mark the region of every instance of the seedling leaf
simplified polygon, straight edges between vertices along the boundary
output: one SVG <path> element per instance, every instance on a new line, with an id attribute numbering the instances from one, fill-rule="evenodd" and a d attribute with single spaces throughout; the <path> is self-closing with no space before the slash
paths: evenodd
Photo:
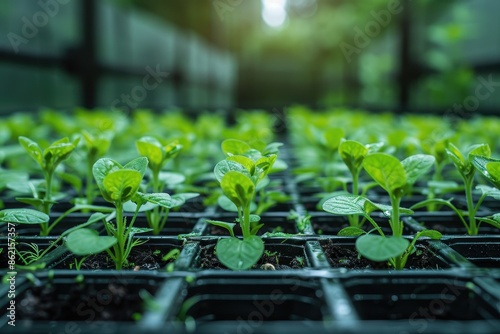
<path id="1" fill-rule="evenodd" d="M 147 169 L 148 163 L 148 159 L 145 157 L 140 157 L 131 161 L 124 166 L 122 167 L 125 169 L 130 169 L 138 171 L 140 174 L 141 178 L 141 180 L 144 175 Z"/>
<path id="2" fill-rule="evenodd" d="M 431 169 L 435 162 L 435 158 L 432 155 L 419 154 L 408 157 L 401 162 L 406 173 L 407 184 L 412 185 L 422 176 L 426 173 Z"/>
<path id="3" fill-rule="evenodd" d="M 19 141 L 21 145 L 36 162 L 43 168 L 43 160 L 42 155 L 43 155 L 42 151 L 40 147 L 37 143 L 26 137 L 20 136 Z"/>
<path id="4" fill-rule="evenodd" d="M 104 187 L 103 186 L 103 181 L 104 179 L 110 172 L 118 170 L 122 168 L 123 168 L 120 164 L 113 160 L 108 158 L 101 158 L 94 163 L 93 168 L 93 174 L 96 181 L 96 183 L 101 190 L 102 191 Z"/>
<path id="5" fill-rule="evenodd" d="M 103 186 L 104 190 L 103 195 L 104 199 L 111 202 L 119 202 L 123 203 L 131 199 L 136 194 L 142 180 L 142 176 L 139 171 L 135 170 L 127 169 L 121 169 L 110 173 L 104 178 L 103 182 Z"/>
<path id="6" fill-rule="evenodd" d="M 370 260 L 378 262 L 382 262 L 401 255 L 405 252 L 409 245 L 409 241 L 401 237 L 383 237 L 379 235 L 367 234 L 360 237 L 356 240 L 356 248 L 360 254 Z"/>
<path id="7" fill-rule="evenodd" d="M 255 171 L 255 164 L 253 160 L 245 156 L 239 155 L 232 155 L 234 156 L 230 156 L 225 160 L 237 162 L 246 168 L 250 175 L 253 175 Z"/>
<path id="8" fill-rule="evenodd" d="M 44 213 L 36 210 L 30 209 L 5 209 L 0 211 L 0 222 L 4 222 L 24 224 L 40 224 L 49 222 L 50 217 Z"/>
<path id="9" fill-rule="evenodd" d="M 240 140 L 234 139 L 227 139 L 222 142 L 221 146 L 223 153 L 227 156 L 238 155 L 242 155 L 251 149 L 251 146 L 245 142 Z"/>
<path id="10" fill-rule="evenodd" d="M 97 254 L 113 246 L 117 241 L 116 237 L 110 236 L 99 236 L 98 232 L 91 229 L 86 228 L 82 228 L 77 230 L 70 233 L 69 234 L 66 239 L 66 245 L 69 250 L 74 254 L 80 256 L 84 256 L 92 254 Z"/>
<path id="11" fill-rule="evenodd" d="M 221 181 L 221 187 L 224 193 L 236 206 L 241 207 L 247 205 L 252 200 L 255 189 L 254 183 L 251 181 L 249 177 L 244 174 L 240 172 L 234 171 L 228 171 L 224 176 Z"/>
<path id="12" fill-rule="evenodd" d="M 350 195 L 340 195 L 331 198 L 325 201 L 322 206 L 323 210 L 330 213 L 340 215 L 362 215 L 366 214 L 364 207 L 365 202 L 366 198 L 360 196 Z"/>
<path id="13" fill-rule="evenodd" d="M 164 159 L 164 154 L 162 150 L 162 145 L 156 138 L 149 136 L 145 136 L 136 141 L 136 147 L 140 155 L 148 158 L 149 162 L 153 165 L 157 166 L 161 166 Z"/>
<path id="14" fill-rule="evenodd" d="M 236 225 L 235 223 L 231 223 L 215 220 L 206 220 L 206 222 L 223 228 L 229 231 L 230 234 L 233 238 L 234 236 L 234 228 Z"/>
<path id="15" fill-rule="evenodd" d="M 350 237 L 354 237 L 362 235 L 366 233 L 365 231 L 358 227 L 350 226 L 349 226 L 340 230 L 337 235 L 339 236 Z"/>
<path id="16" fill-rule="evenodd" d="M 246 168 L 244 166 L 237 162 L 229 160 L 225 159 L 227 160 L 223 160 L 216 164 L 215 168 L 214 169 L 214 173 L 216 178 L 220 183 L 224 175 L 230 171 L 237 171 L 244 174 L 248 176 L 250 176 L 250 174 Z"/>
<path id="17" fill-rule="evenodd" d="M 497 167 L 500 162 L 500 160 L 494 159 L 487 157 L 483 156 L 471 155 L 471 161 L 472 165 L 492 183 L 495 187 L 500 188 L 500 172 Z"/>
<path id="18" fill-rule="evenodd" d="M 360 143 L 356 141 L 350 140 L 345 140 L 340 143 L 339 148 L 339 152 L 340 156 L 346 165 L 352 173 L 354 173 L 361 169 L 364 157 L 368 154 L 368 150 L 365 146 Z"/>
<path id="19" fill-rule="evenodd" d="M 418 233 L 420 237 L 428 237 L 435 240 L 438 240 L 442 238 L 442 234 L 438 231 L 434 230 L 424 230 Z"/>
<path id="20" fill-rule="evenodd" d="M 404 167 L 398 159 L 388 154 L 382 153 L 375 153 L 366 156 L 363 162 L 363 166 L 369 175 L 383 188 L 390 194 L 399 189 L 404 187 L 407 183 L 406 173 Z"/>
<path id="21" fill-rule="evenodd" d="M 245 270 L 251 268 L 261 257 L 264 251 L 264 243 L 260 237 L 256 236 L 251 236 L 242 240 L 233 237 L 219 240 L 216 247 L 217 256 L 221 263 L 233 270 Z"/>

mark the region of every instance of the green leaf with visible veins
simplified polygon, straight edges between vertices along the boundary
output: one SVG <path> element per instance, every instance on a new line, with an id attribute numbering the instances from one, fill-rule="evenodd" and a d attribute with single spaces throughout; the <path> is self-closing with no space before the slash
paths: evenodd
<path id="1" fill-rule="evenodd" d="M 147 158 L 151 164 L 155 166 L 159 166 L 163 163 L 164 157 L 164 153 L 162 149 L 162 145 L 156 138 L 149 136 L 145 136 L 136 141 L 136 147 L 140 155 Z"/>
<path id="2" fill-rule="evenodd" d="M 340 156 L 346 165 L 352 173 L 357 173 L 362 167 L 362 163 L 364 158 L 368 153 L 368 149 L 362 144 L 356 141 L 350 140 L 345 140 L 340 143 L 339 148 L 339 152 Z"/>
<path id="3" fill-rule="evenodd" d="M 139 188 L 142 178 L 142 177 L 139 171 L 128 169 L 121 169 L 110 173 L 104 178 L 103 183 L 103 187 L 105 191 L 106 195 L 105 197 L 103 192 L 103 197 L 107 200 L 111 202 L 119 202 L 123 203 L 131 199 L 137 192 Z"/>
<path id="4" fill-rule="evenodd" d="M 227 139 L 222 142 L 221 147 L 223 152 L 226 156 L 237 155 L 242 155 L 251 149 L 251 146 L 245 142 L 240 140 L 234 139 Z"/>
<path id="5" fill-rule="evenodd" d="M 366 233 L 365 231 L 358 227 L 350 226 L 349 226 L 340 230 L 337 234 L 338 236 L 353 237 L 362 235 Z"/>
<path id="6" fill-rule="evenodd" d="M 221 161 L 217 163 L 214 169 L 214 174 L 217 179 L 220 183 L 224 175 L 230 171 L 237 171 L 242 173 L 250 177 L 250 173 L 248 171 L 246 167 L 237 162 L 229 160 L 226 159 Z"/>
<path id="7" fill-rule="evenodd" d="M 494 185 L 498 188 L 500 188 L 500 162 L 490 162 L 486 164 L 486 169 L 491 178 L 491 180 L 494 180 L 495 181 Z"/>
<path id="8" fill-rule="evenodd" d="M 140 157 L 131 161 L 124 166 L 123 167 L 124 169 L 128 169 L 135 170 L 139 172 L 142 180 L 142 178 L 146 172 L 148 164 L 148 159 L 145 157 Z"/>
<path id="9" fill-rule="evenodd" d="M 170 195 L 166 193 L 152 193 L 146 194 L 138 193 L 139 196 L 144 200 L 151 203 L 156 204 L 162 207 L 164 207 L 170 209 L 172 206 L 172 200 Z"/>
<path id="10" fill-rule="evenodd" d="M 395 191 L 404 187 L 407 183 L 406 173 L 404 167 L 398 159 L 388 154 L 382 153 L 375 153 L 366 156 L 363 162 L 363 166 L 369 175 L 384 189 L 391 194 Z"/>
<path id="11" fill-rule="evenodd" d="M 364 206 L 366 198 L 359 196 L 347 194 L 333 197 L 325 201 L 322 206 L 323 210 L 330 213 L 340 215 L 364 215 L 366 212 Z"/>
<path id="12" fill-rule="evenodd" d="M 74 254 L 79 256 L 83 256 L 100 253 L 113 246 L 117 241 L 116 237 L 110 236 L 99 236 L 98 232 L 91 229 L 86 228 L 82 228 L 68 234 L 66 238 L 66 247 Z"/>
<path id="13" fill-rule="evenodd" d="M 408 157 L 401 162 L 406 173 L 407 180 L 407 184 L 412 185 L 416 182 L 418 178 L 419 178 L 429 171 L 433 166 L 435 162 L 435 158 L 432 155 L 419 154 Z"/>
<path id="14" fill-rule="evenodd" d="M 500 171 L 496 170 L 500 164 L 500 160 L 494 159 L 488 157 L 482 156 L 471 155 L 471 162 L 474 167 L 492 183 L 495 187 L 500 189 Z M 488 164 L 490 170 L 488 170 Z"/>
<path id="15" fill-rule="evenodd" d="M 40 224 L 49 222 L 50 217 L 44 213 L 36 210 L 30 209 L 5 209 L 0 211 L 0 222 L 4 222 L 24 224 Z"/>
<path id="16" fill-rule="evenodd" d="M 217 256 L 220 262 L 230 269 L 235 270 L 245 270 L 251 268 L 261 257 L 264 251 L 264 243 L 260 237 L 256 236 L 252 236 L 241 240 L 233 237 L 219 240 L 216 246 L 216 250 Z"/>
<path id="17" fill-rule="evenodd" d="M 379 235 L 366 234 L 360 237 L 356 240 L 356 248 L 360 254 L 370 260 L 378 262 L 382 262 L 401 255 L 406 251 L 410 243 L 409 241 L 401 237 L 383 237 Z"/>
<path id="18" fill-rule="evenodd" d="M 255 186 L 251 179 L 243 173 L 235 171 L 230 171 L 225 174 L 221 181 L 221 187 L 225 195 L 238 207 L 242 207 L 250 203 L 253 197 L 255 190 Z"/>
<path id="19" fill-rule="evenodd" d="M 42 159 L 43 154 L 41 149 L 39 145 L 35 142 L 28 138 L 21 135 L 18 139 L 21 145 L 36 162 L 43 168 L 44 164 L 43 163 L 43 157 Z"/>
<path id="20" fill-rule="evenodd" d="M 234 155 L 229 157 L 225 160 L 237 162 L 246 168 L 250 175 L 253 175 L 255 171 L 255 164 L 253 160 L 245 156 L 239 155 Z"/>
<path id="21" fill-rule="evenodd" d="M 110 172 L 118 170 L 124 168 L 120 164 L 113 160 L 108 158 L 101 158 L 94 163 L 93 168 L 93 175 L 99 188 L 103 191 L 103 180 Z"/>

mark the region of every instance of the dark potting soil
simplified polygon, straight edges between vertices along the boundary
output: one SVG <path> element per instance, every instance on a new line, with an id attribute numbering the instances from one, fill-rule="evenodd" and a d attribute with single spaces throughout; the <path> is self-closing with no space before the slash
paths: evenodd
<path id="1" fill-rule="evenodd" d="M 331 266 L 335 268 L 360 269 L 377 269 L 384 270 L 393 268 L 389 267 L 387 262 L 375 262 L 359 256 L 355 248 L 344 245 L 336 245 L 331 240 L 327 240 L 322 246 L 325 254 Z M 433 260 L 434 255 L 426 246 L 416 244 L 416 251 L 411 255 L 409 257 L 405 267 L 407 269 L 436 269 L 436 266 Z"/>
<path id="2" fill-rule="evenodd" d="M 296 257 L 287 256 L 276 251 L 274 252 L 265 251 L 261 258 L 251 269 L 256 270 L 277 270 L 300 269 L 304 267 L 304 259 L 300 259 Z M 201 247 L 200 260 L 199 267 L 203 269 L 213 269 L 228 270 L 227 267 L 220 263 L 215 253 L 215 245 L 205 245 Z"/>
<path id="3" fill-rule="evenodd" d="M 169 263 L 170 263 L 176 260 L 173 258 L 166 261 L 162 260 L 162 257 L 166 255 L 170 249 L 166 250 L 161 249 L 156 249 L 155 246 L 140 246 L 132 249 L 127 262 L 123 267 L 126 271 L 127 269 L 136 271 L 149 270 L 159 270 L 165 267 Z M 106 252 L 90 256 L 82 264 L 81 269 L 89 270 L 110 269 L 115 269 L 116 265 Z M 73 264 L 74 262 L 73 257 L 69 260 L 65 260 L 63 265 L 66 269 L 70 267 L 74 268 Z"/>
<path id="4" fill-rule="evenodd" d="M 30 288 L 15 301 L 18 306 L 18 320 L 49 321 L 63 320 L 68 321 L 133 321 L 135 314 L 141 314 L 143 302 L 139 294 L 139 290 L 146 290 L 151 294 L 155 293 L 158 287 L 149 285 L 130 285 L 118 282 L 110 278 L 111 283 L 103 284 L 84 283 L 62 284 L 56 285 L 48 283 L 43 286 Z"/>

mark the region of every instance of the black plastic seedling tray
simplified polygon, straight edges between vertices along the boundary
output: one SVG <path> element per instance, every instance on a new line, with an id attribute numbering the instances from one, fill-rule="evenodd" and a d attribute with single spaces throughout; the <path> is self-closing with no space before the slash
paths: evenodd
<path id="1" fill-rule="evenodd" d="M 200 198 L 177 210 L 171 210 L 165 229 L 158 236 L 143 232 L 138 238 L 149 241 L 143 247 L 147 250 L 146 255 L 162 256 L 174 249 L 181 251 L 178 257 L 151 267 L 136 263 L 119 272 L 108 267 L 84 266 L 82 270 L 69 269 L 77 259 L 62 246 L 53 251 L 45 269 L 34 272 L 18 272 L 16 280 L 16 302 L 27 310 L 18 312 L 16 328 L 7 325 L 7 286 L 2 285 L 0 304 L 2 310 L 1 333 L 219 333 L 450 333 L 498 333 L 500 326 L 500 232 L 483 224 L 478 237 L 468 237 L 458 218 L 449 212 L 417 212 L 411 217 L 404 217 L 404 237 L 409 238 L 424 227 L 439 227 L 445 236 L 440 241 L 423 239 L 418 242 L 418 251 L 411 256 L 407 269 L 397 271 L 372 263 L 359 267 L 351 266 L 358 258 L 355 248 L 355 237 L 337 237 L 338 232 L 349 223 L 346 217 L 332 215 L 316 209 L 318 188 L 300 188 L 287 171 L 279 175 L 291 200 L 261 215 L 264 228 L 259 232 L 265 243 L 266 254 L 251 271 L 234 272 L 217 263 L 214 251 L 217 240 L 228 237 L 227 231 L 207 223 L 208 219 L 232 222 L 237 215 L 215 207 L 202 208 Z M 17 225 L 18 242 L 37 243 L 41 248 L 46 247 L 64 230 L 88 219 L 88 214 L 75 213 L 68 216 L 50 237 L 34 237 L 38 227 Z M 310 225 L 301 230 L 296 222 L 288 218 L 290 208 L 303 215 L 311 215 Z M 389 234 L 388 217 L 379 212 L 371 215 Z M 32 316 L 43 301 L 57 304 L 58 309 L 46 306 L 44 317 Z M 79 304 L 90 305 L 94 294 L 99 312 L 91 307 L 78 314 Z M 147 227 L 146 216 L 140 212 L 135 227 Z M 423 254 L 426 258 L 426 267 L 411 264 Z M 346 251 L 334 258 L 332 249 Z M 4 267 L 0 273 L 9 276 Z M 367 222 L 365 230 L 371 229 Z"/>

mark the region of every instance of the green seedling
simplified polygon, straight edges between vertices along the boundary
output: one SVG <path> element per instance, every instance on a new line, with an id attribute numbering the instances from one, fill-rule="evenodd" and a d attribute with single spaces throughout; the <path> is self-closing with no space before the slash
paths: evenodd
<path id="1" fill-rule="evenodd" d="M 85 256 L 91 254 L 99 253 L 106 250 L 108 254 L 115 263 L 117 270 L 120 270 L 126 261 L 129 254 L 132 248 L 145 242 L 133 238 L 134 234 L 146 231 L 144 230 L 133 228 L 140 206 L 139 204 L 135 213 L 129 223 L 124 215 L 123 207 L 125 203 L 133 199 L 139 201 L 144 201 L 138 194 L 140 185 L 147 168 L 148 162 L 147 158 L 142 157 L 133 160 L 124 166 L 111 159 L 105 158 L 99 159 L 93 166 L 93 175 L 104 199 L 115 206 L 116 219 L 114 225 L 108 222 L 104 224 L 108 236 L 99 236 L 96 231 L 86 228 L 81 228 L 70 233 L 67 238 L 66 242 L 68 249 L 77 255 Z"/>
<path id="2" fill-rule="evenodd" d="M 383 153 L 374 153 L 366 156 L 363 162 L 363 166 L 367 173 L 389 194 L 391 205 L 387 205 L 375 203 L 362 196 L 350 195 L 344 195 L 336 196 L 326 201 L 323 205 L 324 210 L 331 213 L 341 215 L 354 215 L 361 216 L 371 223 L 374 229 L 367 233 L 359 227 L 352 226 L 342 229 L 338 234 L 342 236 L 360 236 L 356 241 L 356 248 L 361 255 L 371 260 L 379 262 L 388 261 L 391 266 L 398 270 L 403 269 L 406 264 L 409 255 L 413 252 L 416 241 L 421 237 L 430 237 L 437 240 L 442 236 L 438 231 L 428 230 L 417 233 L 411 243 L 403 237 L 403 224 L 400 218 L 400 214 L 413 214 L 412 210 L 400 207 L 401 200 L 418 178 L 422 176 L 433 166 L 434 158 L 428 155 L 413 155 L 401 161 L 391 155 Z M 386 236 L 378 224 L 369 216 L 372 212 L 380 209 L 389 219 L 392 236 Z M 375 230 L 379 235 L 370 234 Z"/>
<path id="3" fill-rule="evenodd" d="M 43 150 L 41 148 L 37 143 L 26 137 L 20 136 L 19 141 L 21 145 L 36 162 L 41 169 L 45 180 L 45 194 L 43 199 L 39 198 L 19 198 L 18 200 L 25 203 L 33 205 L 40 211 L 50 215 L 51 207 L 55 203 L 52 198 L 53 177 L 56 169 L 60 163 L 69 157 L 76 147 L 79 141 L 79 137 L 72 141 L 71 141 L 66 137 L 50 144 L 48 147 Z M 41 235 L 48 235 L 49 232 L 47 223 L 40 224 L 41 230 Z"/>
<path id="4" fill-rule="evenodd" d="M 166 145 L 161 144 L 155 137 L 143 137 L 136 142 L 137 149 L 141 155 L 147 158 L 149 162 L 148 166 L 151 172 L 150 188 L 154 194 L 149 195 L 149 205 L 144 207 L 142 211 L 146 211 L 146 216 L 148 224 L 151 229 L 153 234 L 158 235 L 166 225 L 170 209 L 182 206 L 187 200 L 198 196 L 198 193 L 180 193 L 171 196 L 162 192 L 167 184 L 173 184 L 184 181 L 184 176 L 176 173 L 162 173 L 162 169 L 168 161 L 174 158 L 180 151 L 182 147 L 176 140 Z"/>
<path id="5" fill-rule="evenodd" d="M 482 190 L 482 195 L 478 203 L 480 204 L 481 199 L 485 197 L 482 196 L 491 196 L 496 199 L 500 201 L 500 160 L 487 157 L 483 156 L 473 156 L 471 161 L 475 168 L 484 176 L 488 179 L 488 181 L 495 187 L 488 187 L 484 185 L 479 185 L 475 188 Z M 493 226 L 500 229 L 500 214 L 496 213 L 490 217 L 478 218 L 478 230 L 481 223 L 484 222 Z"/>
<path id="6" fill-rule="evenodd" d="M 49 251 L 59 246 L 61 241 L 65 239 L 68 235 L 77 230 L 91 225 L 106 218 L 108 216 L 103 213 L 95 213 L 84 223 L 76 226 L 65 231 L 45 249 L 41 252 L 36 244 L 28 244 L 29 248 L 27 250 L 19 251 L 18 254 L 22 264 L 16 264 L 16 268 L 28 270 L 33 270 L 44 269 Z M 3 222 L 13 224 L 40 224 L 49 221 L 49 216 L 36 210 L 28 209 L 6 209 L 1 211 L 0 212 L 0 222 Z M 91 250 L 99 246 L 99 244 L 90 244 L 86 246 Z"/>
<path id="7" fill-rule="evenodd" d="M 260 258 L 264 251 L 264 241 L 256 234 L 263 225 L 260 221 L 260 216 L 251 214 L 251 206 L 260 182 L 264 179 L 277 159 L 277 155 L 273 153 L 262 155 L 258 151 L 249 149 L 248 144 L 237 140 L 227 140 L 222 143 L 223 151 L 229 153 L 227 158 L 221 161 L 215 166 L 214 173 L 216 178 L 219 182 L 224 195 L 237 207 L 238 217 L 235 224 L 221 221 L 208 220 L 209 223 L 222 227 L 228 230 L 231 236 L 230 238 L 219 239 L 216 246 L 217 257 L 222 264 L 233 270 L 245 270 L 253 266 Z M 243 236 L 242 240 L 234 236 L 234 229 L 236 223 L 240 224 Z"/>
<path id="8" fill-rule="evenodd" d="M 145 194 L 138 192 L 143 177 L 146 171 L 148 163 L 147 158 L 142 157 L 133 160 L 124 166 L 111 159 L 104 158 L 97 161 L 93 167 L 93 175 L 104 199 L 115 206 L 115 224 L 106 221 L 104 225 L 108 235 L 100 237 L 96 231 L 81 226 L 67 235 L 66 242 L 68 249 L 77 255 L 82 256 L 99 253 L 105 250 L 116 265 L 116 269 L 120 270 L 126 262 L 132 248 L 146 242 L 132 238 L 135 234 L 149 231 L 152 229 L 140 229 L 133 226 L 142 205 L 154 200 L 159 205 L 163 205 L 160 194 Z M 129 223 L 124 215 L 124 204 L 131 200 L 136 203 L 136 209 Z"/>
<path id="9" fill-rule="evenodd" d="M 483 193 L 475 204 L 473 198 L 473 186 L 476 169 L 483 173 L 488 171 L 480 166 L 479 158 L 476 159 L 477 168 L 473 163 L 474 156 L 480 157 L 485 161 L 490 157 L 491 153 L 489 145 L 485 144 L 479 144 L 469 147 L 464 154 L 453 144 L 449 142 L 446 152 L 451 159 L 456 169 L 459 173 L 463 181 L 467 204 L 467 217 L 452 204 L 452 199 L 447 200 L 436 198 L 425 200 L 414 205 L 410 208 L 417 209 L 431 205 L 441 205 L 451 208 L 457 215 L 466 228 L 469 235 L 477 235 L 479 231 L 479 226 L 476 220 L 476 215 L 485 197 L 491 196 L 491 191 L 483 186 L 477 187 Z"/>
<path id="10" fill-rule="evenodd" d="M 113 136 L 112 132 L 108 131 L 101 133 L 97 135 L 94 135 L 87 131 L 83 129 L 82 134 L 86 151 L 86 181 L 85 196 L 87 204 L 92 204 L 96 196 L 95 185 L 92 168 L 95 162 L 101 157 L 105 155 L 108 151 L 110 147 Z"/>
<path id="11" fill-rule="evenodd" d="M 354 195 L 359 195 L 359 179 L 360 173 L 363 168 L 363 161 L 367 154 L 376 152 L 382 145 L 381 143 L 368 145 L 364 145 L 359 142 L 351 140 L 342 140 L 339 145 L 338 151 L 341 158 L 347 167 L 352 177 L 352 186 L 351 193 Z M 350 226 L 361 227 L 362 225 L 359 220 L 359 216 L 355 215 L 348 215 Z"/>
<path id="12" fill-rule="evenodd" d="M 474 205 L 472 194 L 474 177 L 476 169 L 474 167 L 471 161 L 474 155 L 488 157 L 492 154 L 489 145 L 483 144 L 474 145 L 468 149 L 466 154 L 462 154 L 458 148 L 452 144 L 450 142 L 446 151 L 449 157 L 450 157 L 461 176 L 464 182 L 468 213 L 468 218 L 469 222 L 468 227 L 468 233 L 471 235 L 478 235 L 478 230 L 475 218 L 476 214 L 479 207 Z"/>
<path id="13" fill-rule="evenodd" d="M 290 197 L 280 190 L 268 190 L 277 185 L 277 182 L 271 181 L 267 174 L 284 170 L 288 167 L 283 161 L 276 159 L 271 168 L 262 179 L 258 182 L 254 197 L 252 199 L 250 206 L 251 213 L 260 215 L 279 203 L 283 203 L 291 199 Z M 240 159 L 247 158 L 254 162 L 263 157 L 272 154 L 277 155 L 282 144 L 275 142 L 265 146 L 261 151 L 254 148 L 247 143 L 236 139 L 227 139 L 222 144 L 222 150 L 226 157 L 230 158 L 234 156 L 244 156 Z M 217 202 L 220 207 L 227 211 L 237 212 L 237 208 L 231 200 L 223 194 L 218 196 Z"/>
<path id="14" fill-rule="evenodd" d="M 311 220 L 310 222 L 311 217 L 307 212 L 303 215 L 294 210 L 290 210 L 288 215 L 287 218 L 289 220 L 294 220 L 296 226 L 299 233 L 304 233 L 306 229 L 312 229 L 311 224 Z"/>
<path id="15" fill-rule="evenodd" d="M 136 141 L 136 147 L 140 155 L 147 158 L 149 162 L 148 167 L 151 171 L 151 178 L 150 187 L 154 193 L 162 192 L 167 180 L 160 178 L 160 173 L 167 162 L 175 157 L 181 151 L 182 147 L 177 140 L 164 145 L 157 139 L 149 136 L 145 136 Z"/>

